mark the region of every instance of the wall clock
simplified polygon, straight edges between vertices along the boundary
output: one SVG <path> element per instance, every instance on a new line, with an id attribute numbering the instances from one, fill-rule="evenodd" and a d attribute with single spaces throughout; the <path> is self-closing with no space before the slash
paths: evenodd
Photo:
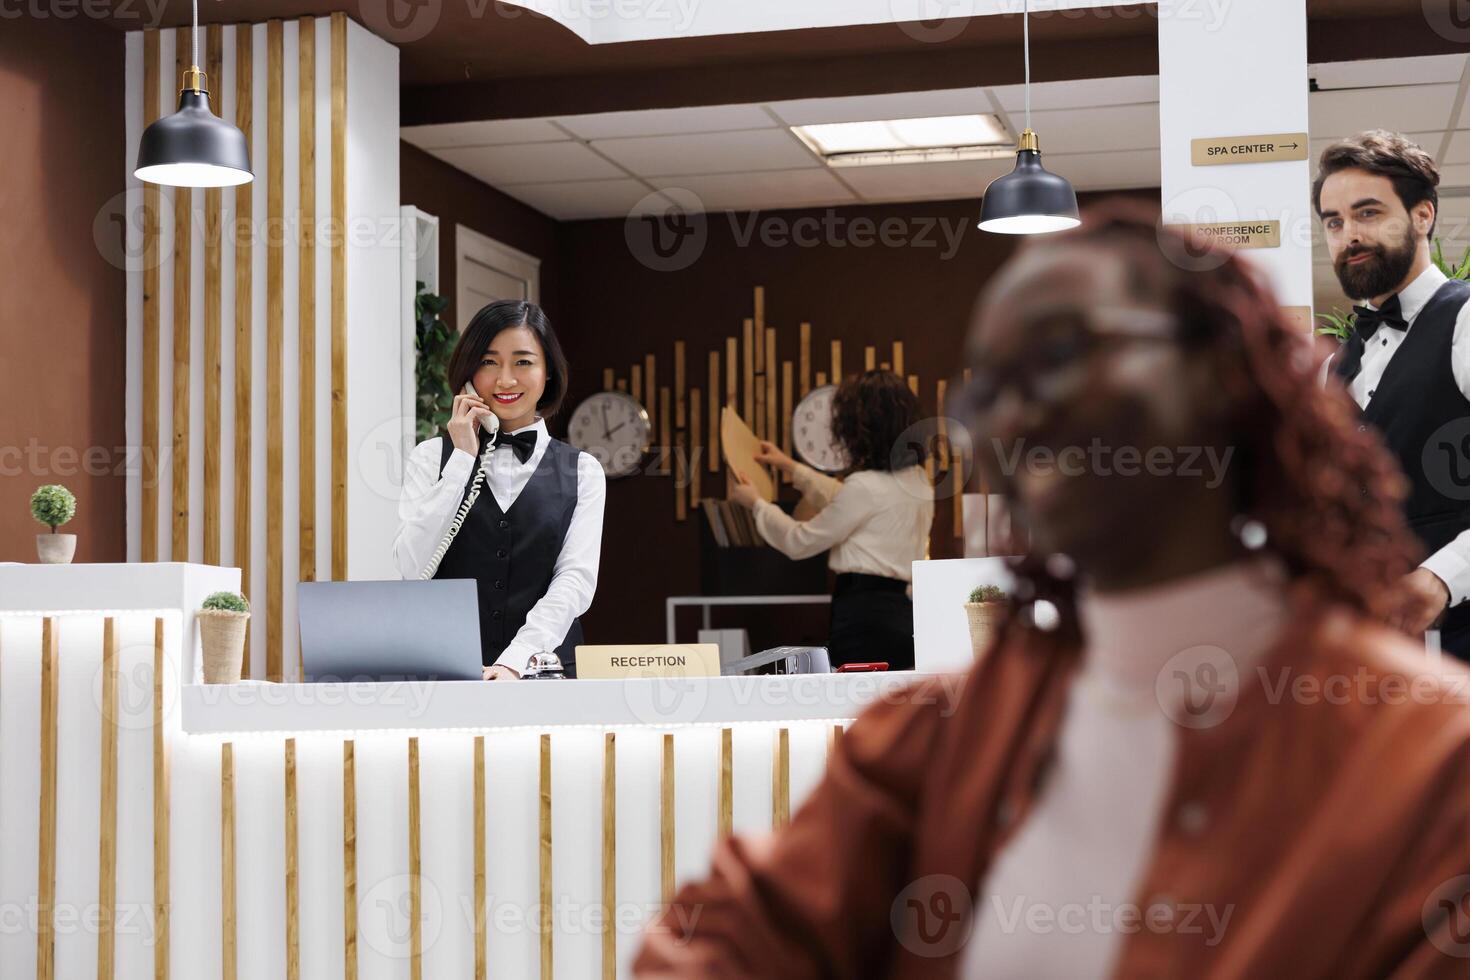
<path id="1" fill-rule="evenodd" d="M 817 469 L 827 473 L 835 473 L 846 469 L 848 465 L 847 454 L 832 432 L 832 405 L 837 389 L 834 384 L 812 389 L 797 405 L 792 418 L 793 447 L 802 460 Z"/>
<path id="2" fill-rule="evenodd" d="M 635 473 L 650 447 L 652 431 L 648 415 L 639 401 L 627 393 L 619 391 L 603 391 L 592 395 L 578 405 L 568 425 L 568 440 L 570 444 L 594 456 L 602 465 L 608 478 L 618 478 Z"/>

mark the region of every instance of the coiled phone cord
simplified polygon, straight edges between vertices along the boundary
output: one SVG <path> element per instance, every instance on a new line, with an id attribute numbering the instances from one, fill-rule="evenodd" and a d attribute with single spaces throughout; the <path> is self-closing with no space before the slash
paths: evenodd
<path id="1" fill-rule="evenodd" d="M 432 579 L 451 545 L 456 538 L 483 488 L 490 459 L 496 448 L 495 441 L 496 433 L 492 433 L 485 449 L 476 461 L 476 469 L 473 479 L 462 503 L 450 524 L 442 540 L 430 558 L 420 576 L 421 581 Z"/>

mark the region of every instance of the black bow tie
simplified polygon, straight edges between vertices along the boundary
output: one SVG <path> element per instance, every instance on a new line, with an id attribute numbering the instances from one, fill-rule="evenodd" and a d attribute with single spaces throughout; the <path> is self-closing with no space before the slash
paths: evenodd
<path id="1" fill-rule="evenodd" d="M 1344 342 L 1340 353 L 1335 362 L 1335 373 L 1346 382 L 1350 382 L 1358 374 L 1367 342 L 1382 326 L 1402 332 L 1408 330 L 1408 324 L 1402 316 L 1399 297 L 1395 295 L 1386 301 L 1377 311 L 1364 306 L 1353 306 L 1355 316 L 1354 330 Z"/>
<path id="2" fill-rule="evenodd" d="M 508 445 L 520 463 L 526 463 L 533 454 L 537 439 L 537 433 L 533 428 L 516 432 L 507 432 L 503 430 L 498 433 L 495 442 L 496 448 L 502 448 Z"/>

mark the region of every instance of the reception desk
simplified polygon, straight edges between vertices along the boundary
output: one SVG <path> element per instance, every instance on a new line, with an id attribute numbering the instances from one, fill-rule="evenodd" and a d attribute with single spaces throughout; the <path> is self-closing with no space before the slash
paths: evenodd
<path id="1" fill-rule="evenodd" d="M 239 586 L 235 569 L 162 564 L 0 568 L 0 911 L 12 919 L 0 933 L 0 976 L 153 978 L 577 978 L 625 976 L 642 928 L 680 881 L 705 872 L 711 848 L 721 833 L 763 833 L 782 823 L 819 778 L 832 740 L 869 703 L 901 695 L 914 674 L 801 675 L 668 680 L 206 685 L 194 683 L 198 641 L 192 613 L 207 592 Z"/>

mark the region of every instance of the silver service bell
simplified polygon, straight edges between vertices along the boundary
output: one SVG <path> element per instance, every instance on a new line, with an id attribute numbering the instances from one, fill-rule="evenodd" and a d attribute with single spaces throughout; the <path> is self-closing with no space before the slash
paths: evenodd
<path id="1" fill-rule="evenodd" d="M 565 679 L 566 675 L 561 661 L 556 653 L 545 651 L 533 654 L 528 661 L 521 679 Z"/>

